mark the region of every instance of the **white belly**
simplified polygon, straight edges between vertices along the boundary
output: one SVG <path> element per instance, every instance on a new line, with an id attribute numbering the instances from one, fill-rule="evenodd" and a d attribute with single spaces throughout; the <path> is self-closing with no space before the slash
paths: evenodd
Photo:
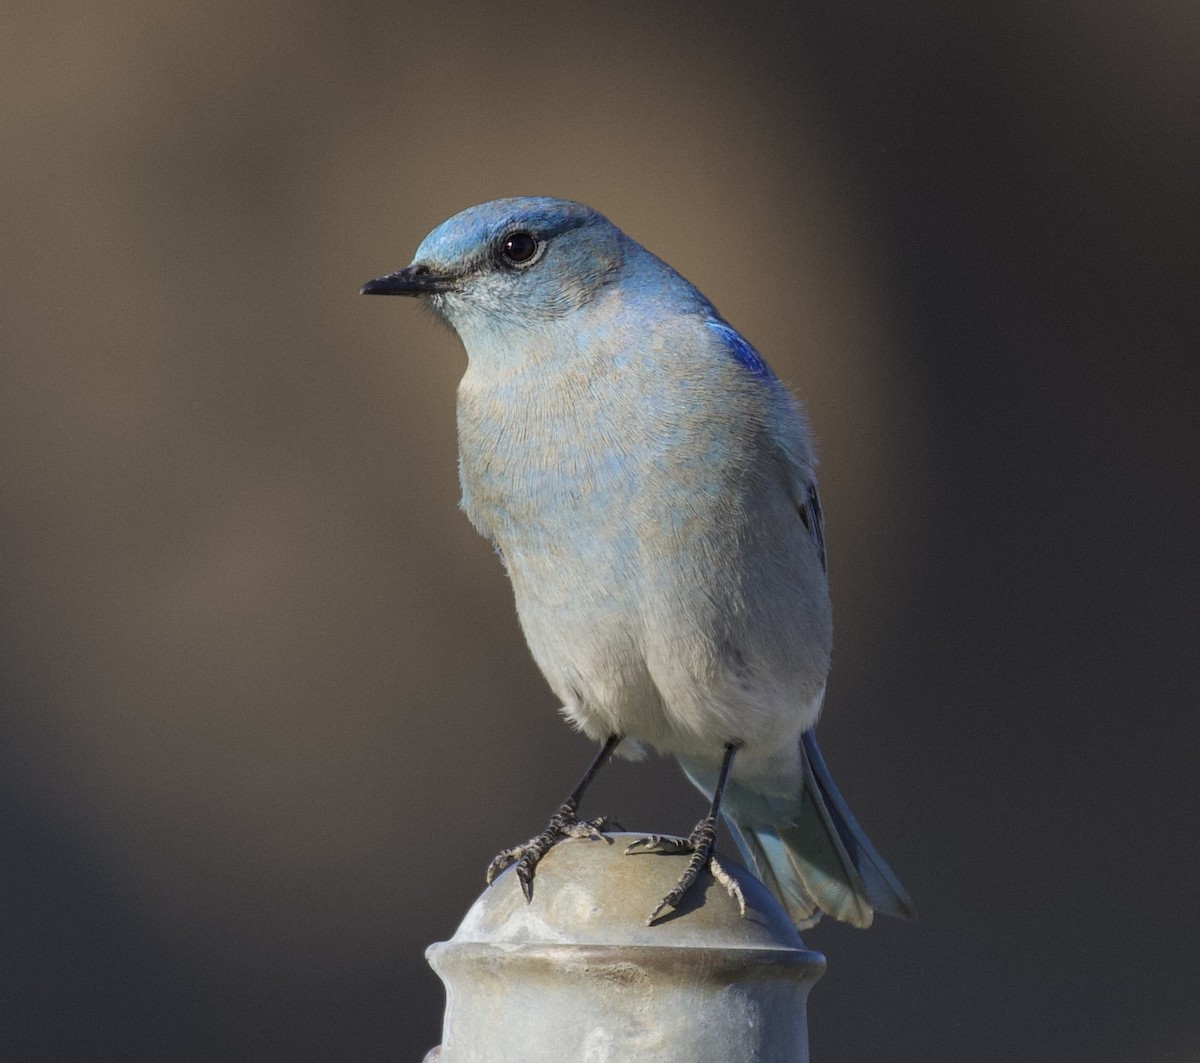
<path id="1" fill-rule="evenodd" d="M 507 402 L 502 417 L 468 375 L 460 388 L 459 419 L 463 506 L 478 529 L 496 543 L 509 570 L 521 624 L 535 659 L 573 722 L 595 740 L 617 733 L 675 755 L 718 758 L 726 742 L 740 743 L 743 771 L 793 748 L 820 711 L 831 638 L 824 576 L 799 553 L 813 548 L 777 469 L 762 460 L 761 441 L 749 431 L 719 431 L 698 417 L 688 438 L 660 440 L 611 434 L 604 410 L 554 405 L 554 396 L 528 398 L 525 408 Z M 688 492 L 681 506 L 679 484 L 696 471 L 697 455 L 705 455 L 703 490 Z"/>

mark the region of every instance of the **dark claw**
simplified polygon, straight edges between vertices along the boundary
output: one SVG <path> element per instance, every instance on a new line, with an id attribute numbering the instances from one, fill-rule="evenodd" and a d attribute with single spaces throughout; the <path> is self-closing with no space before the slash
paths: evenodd
<path id="1" fill-rule="evenodd" d="M 517 877 L 527 903 L 532 900 L 534 875 L 537 864 L 554 845 L 568 837 L 612 841 L 605 837 L 605 831 L 612 827 L 618 827 L 612 819 L 603 816 L 587 821 L 579 820 L 571 804 L 565 804 L 552 818 L 544 831 L 522 844 L 503 850 L 490 863 L 485 876 L 487 883 L 491 885 L 496 876 L 515 863 Z"/>
<path id="2" fill-rule="evenodd" d="M 629 844 L 625 851 L 625 855 L 646 853 L 661 854 L 676 854 L 693 850 L 690 840 L 669 836 L 664 836 L 655 834 L 640 838 Z"/>
<path id="3" fill-rule="evenodd" d="M 713 852 L 716 832 L 715 818 L 708 817 L 695 827 L 688 839 L 682 839 L 652 835 L 637 840 L 626 847 L 626 854 L 656 853 L 673 854 L 688 852 L 692 854 L 676 885 L 655 908 L 647 920 L 647 925 L 651 924 L 668 909 L 676 909 L 687 893 L 695 884 L 702 870 L 711 865 L 714 874 L 738 902 L 744 912 L 744 902 L 740 890 L 729 876 L 717 863 Z"/>
<path id="4" fill-rule="evenodd" d="M 541 854 L 535 856 L 532 850 L 523 855 L 517 863 L 516 872 L 522 891 L 527 903 L 532 901 L 533 886 L 532 882 L 535 868 Z"/>

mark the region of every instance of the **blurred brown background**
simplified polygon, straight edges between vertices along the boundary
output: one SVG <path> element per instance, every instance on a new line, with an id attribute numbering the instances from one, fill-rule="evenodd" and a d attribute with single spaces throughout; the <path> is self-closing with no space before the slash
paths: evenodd
<path id="1" fill-rule="evenodd" d="M 591 753 L 565 726 L 523 646 L 500 567 L 457 510 L 452 393 L 465 361 L 454 337 L 406 301 L 359 299 L 360 282 L 405 264 L 425 231 L 469 203 L 518 192 L 587 200 L 695 281 L 806 398 L 821 447 L 839 645 L 821 742 L 850 803 L 918 900 L 920 921 L 859 932 L 825 924 L 806 935 L 831 963 L 811 1002 L 814 1060 L 1184 1062 L 1198 1054 L 1196 536 L 1197 174 L 1200 21 L 1194 3 L 1059 0 L 1019 6 L 945 0 L 893 6 L 850 0 L 798 5 L 545 5 L 8 1 L 0 18 L 0 498 L 0 971 L 0 1057 L 7 1061 L 414 1061 L 439 1038 L 442 992 L 421 951 L 456 927 L 496 849 L 538 830 Z M 638 829 L 687 830 L 703 807 L 670 763 L 614 767 L 588 803 Z"/>

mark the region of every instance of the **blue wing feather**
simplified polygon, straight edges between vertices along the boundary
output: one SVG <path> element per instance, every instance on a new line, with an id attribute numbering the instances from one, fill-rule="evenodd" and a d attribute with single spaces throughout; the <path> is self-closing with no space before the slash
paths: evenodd
<path id="1" fill-rule="evenodd" d="M 776 380 L 775 375 L 763 358 L 739 333 L 723 321 L 714 320 L 707 323 L 709 328 L 719 335 L 731 356 L 754 375 L 766 380 Z"/>

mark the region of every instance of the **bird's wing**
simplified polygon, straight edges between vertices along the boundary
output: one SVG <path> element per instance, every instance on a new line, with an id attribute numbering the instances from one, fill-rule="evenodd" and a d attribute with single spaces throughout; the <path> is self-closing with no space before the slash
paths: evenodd
<path id="1" fill-rule="evenodd" d="M 800 519 L 812 538 L 817 549 L 823 571 L 826 567 L 826 552 L 824 534 L 824 520 L 818 491 L 815 481 L 810 481 L 804 485 L 803 499 L 797 501 L 797 508 Z"/>
<path id="2" fill-rule="evenodd" d="M 824 520 L 814 472 L 815 461 L 808 438 L 804 412 L 795 398 L 788 393 L 764 359 L 747 340 L 723 320 L 714 317 L 706 322 L 707 327 L 717 338 L 726 355 L 773 392 L 774 422 L 771 434 L 781 453 L 787 472 L 791 493 L 799 517 L 815 545 L 823 571 L 826 566 L 826 551 L 824 537 Z"/>

